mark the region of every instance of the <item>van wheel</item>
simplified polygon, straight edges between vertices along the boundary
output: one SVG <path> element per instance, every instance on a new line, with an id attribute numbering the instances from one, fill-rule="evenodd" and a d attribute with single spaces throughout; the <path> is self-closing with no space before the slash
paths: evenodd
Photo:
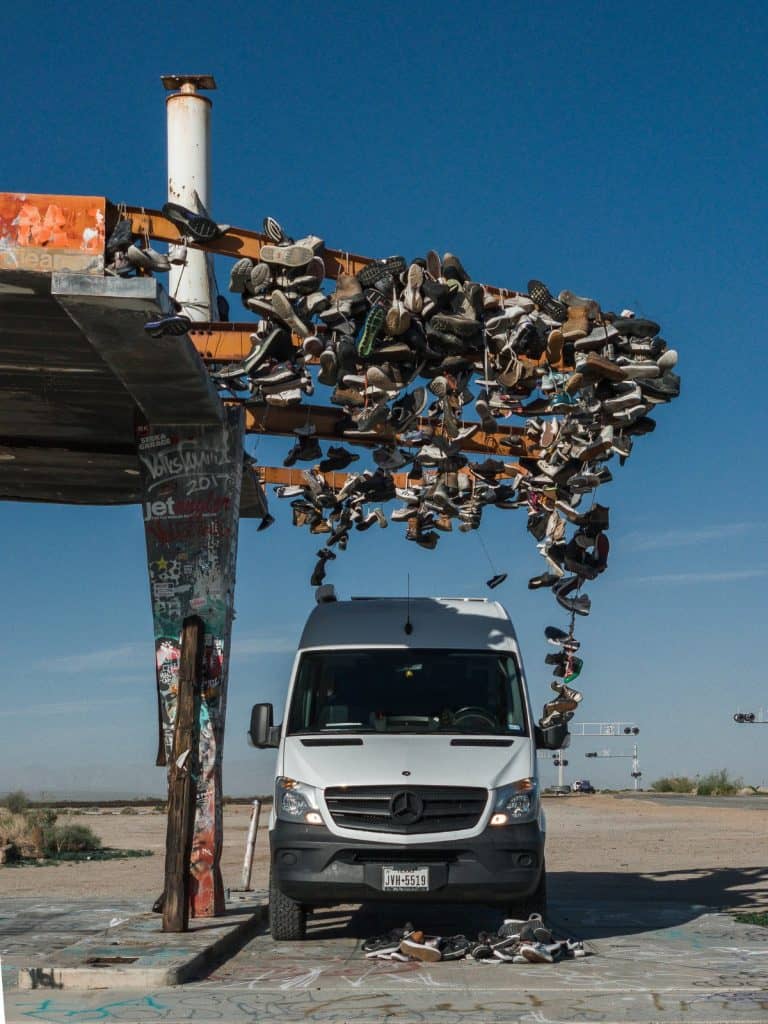
<path id="1" fill-rule="evenodd" d="M 303 941 L 306 936 L 306 925 L 307 913 L 305 908 L 300 904 L 287 896 L 280 891 L 270 872 L 269 905 L 270 931 L 274 941 Z"/>
<path id="2" fill-rule="evenodd" d="M 539 913 L 544 917 L 547 907 L 547 887 L 546 864 L 543 864 L 539 881 L 536 888 L 524 901 L 512 908 L 515 916 L 526 918 L 533 913 Z"/>

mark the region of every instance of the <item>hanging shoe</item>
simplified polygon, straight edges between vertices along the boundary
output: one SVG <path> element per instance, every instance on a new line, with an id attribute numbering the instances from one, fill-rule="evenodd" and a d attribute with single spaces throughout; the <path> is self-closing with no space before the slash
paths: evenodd
<path id="1" fill-rule="evenodd" d="M 186 334 L 192 325 L 191 319 L 185 315 L 177 314 L 170 314 L 168 315 L 145 323 L 144 328 L 152 337 L 171 336 L 182 336 Z"/>
<path id="2" fill-rule="evenodd" d="M 357 349 L 360 356 L 365 357 L 370 355 L 373 349 L 375 342 L 384 326 L 386 319 L 386 313 L 381 307 L 375 306 L 369 311 L 357 343 Z"/>
<path id="3" fill-rule="evenodd" d="M 263 232 L 271 242 L 277 245 L 286 244 L 290 244 L 292 241 L 285 233 L 282 227 L 276 219 L 270 216 L 265 216 L 262 223 Z"/>
<path id="4" fill-rule="evenodd" d="M 528 294 L 530 298 L 544 313 L 560 323 L 564 323 L 568 317 L 568 307 L 563 303 L 555 299 L 545 284 L 539 280 L 533 279 L 528 282 Z"/>
<path id="5" fill-rule="evenodd" d="M 207 216 L 195 212 L 175 203 L 168 202 L 163 205 L 162 210 L 163 215 L 179 229 L 180 234 L 202 244 L 210 242 L 223 235 L 230 229 L 230 225 L 219 225 Z"/>
<path id="6" fill-rule="evenodd" d="M 132 243 L 134 237 L 131 220 L 126 218 L 119 219 L 106 244 L 106 254 L 113 257 L 118 252 L 125 252 Z"/>

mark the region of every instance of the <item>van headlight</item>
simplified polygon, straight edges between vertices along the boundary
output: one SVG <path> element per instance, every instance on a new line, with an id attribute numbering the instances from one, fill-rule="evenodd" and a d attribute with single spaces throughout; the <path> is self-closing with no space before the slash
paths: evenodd
<path id="1" fill-rule="evenodd" d="M 539 808 L 538 781 L 532 778 L 526 778 L 498 789 L 489 825 L 498 826 L 531 821 L 537 817 Z"/>
<path id="2" fill-rule="evenodd" d="M 319 808 L 316 788 L 286 777 L 278 777 L 276 781 L 275 794 L 275 809 L 277 817 L 282 820 L 293 822 L 300 822 L 312 825 L 323 825 L 323 820 Z"/>

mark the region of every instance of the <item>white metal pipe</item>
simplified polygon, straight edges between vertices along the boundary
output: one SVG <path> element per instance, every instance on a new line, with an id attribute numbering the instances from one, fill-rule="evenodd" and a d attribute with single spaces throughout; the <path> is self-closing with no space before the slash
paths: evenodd
<path id="1" fill-rule="evenodd" d="M 251 879 L 255 846 L 257 837 L 261 804 L 260 800 L 256 799 L 253 802 L 253 807 L 246 842 L 246 847 L 242 875 L 242 891 L 251 891 Z"/>
<path id="2" fill-rule="evenodd" d="M 210 128 L 211 100 L 198 92 L 194 83 L 183 83 L 180 90 L 167 98 L 167 140 L 168 200 L 200 213 L 198 201 L 208 210 L 210 199 Z M 202 251 L 189 248 L 187 252 L 187 263 L 181 266 L 172 266 L 169 281 L 170 293 L 181 303 L 184 313 L 195 321 L 213 320 L 210 257 Z"/>

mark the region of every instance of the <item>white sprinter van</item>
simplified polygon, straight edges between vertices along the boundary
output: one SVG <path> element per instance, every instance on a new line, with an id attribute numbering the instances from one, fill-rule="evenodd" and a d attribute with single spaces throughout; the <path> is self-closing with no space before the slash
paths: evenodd
<path id="1" fill-rule="evenodd" d="M 568 744 L 567 726 L 545 732 L 534 726 L 520 652 L 511 620 L 499 603 L 476 599 L 411 599 L 364 598 L 318 604 L 306 622 L 293 668 L 282 725 L 274 726 L 272 704 L 254 706 L 249 736 L 254 746 L 278 748 L 274 800 L 270 821 L 270 911 L 272 935 L 278 941 L 304 938 L 307 910 L 316 907 L 370 901 L 469 902 L 496 905 L 515 912 L 543 909 L 546 897 L 545 818 L 540 806 L 536 746 L 557 749 Z"/>

